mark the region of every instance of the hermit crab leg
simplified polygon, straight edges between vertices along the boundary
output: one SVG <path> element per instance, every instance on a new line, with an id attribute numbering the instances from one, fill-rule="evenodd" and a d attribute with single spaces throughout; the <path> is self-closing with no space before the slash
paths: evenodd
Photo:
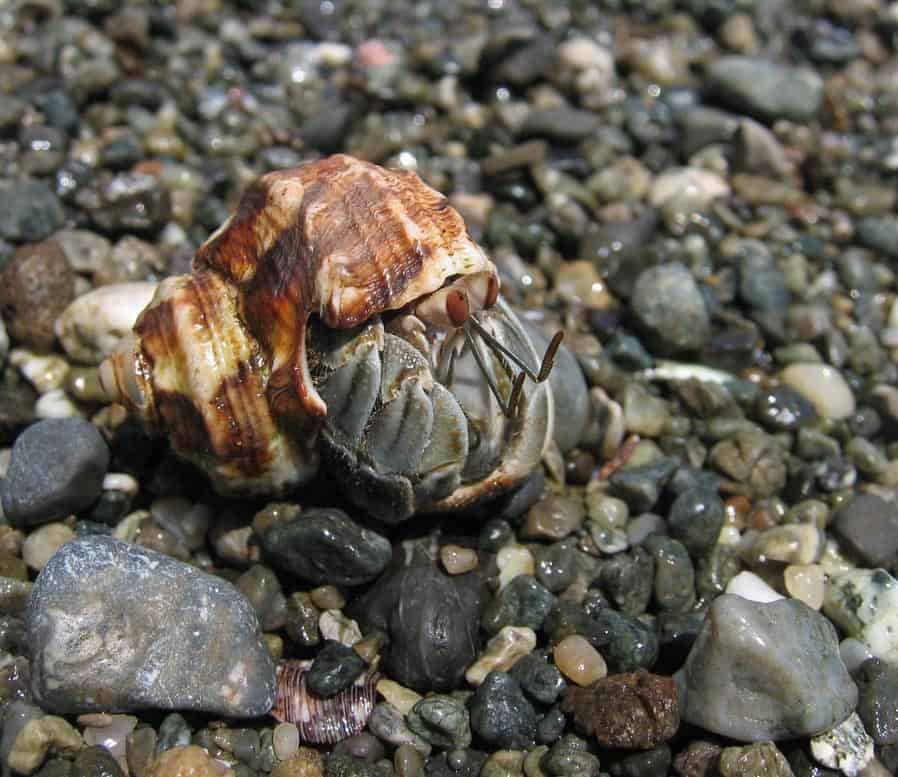
<path id="1" fill-rule="evenodd" d="M 493 351 L 498 351 L 517 365 L 529 377 L 535 382 L 544 382 L 548 377 L 554 364 L 554 358 L 563 339 L 563 331 L 559 330 L 552 338 L 546 350 L 538 373 L 534 373 L 530 367 L 515 353 L 496 338 L 472 315 L 467 321 L 490 347 Z"/>
<path id="2" fill-rule="evenodd" d="M 518 412 L 522 393 L 525 374 L 521 371 L 516 378 L 507 403 L 502 397 L 500 392 L 488 370 L 478 344 L 467 328 L 462 328 L 463 333 L 478 366 L 488 386 L 504 415 L 509 418 L 516 416 Z"/>

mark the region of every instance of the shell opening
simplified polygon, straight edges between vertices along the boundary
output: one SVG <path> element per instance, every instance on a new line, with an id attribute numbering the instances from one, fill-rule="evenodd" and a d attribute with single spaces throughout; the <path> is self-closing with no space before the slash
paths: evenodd
<path id="1" fill-rule="evenodd" d="M 136 336 L 132 333 L 124 337 L 114 353 L 101 364 L 99 371 L 99 379 L 101 387 L 111 402 L 122 402 L 137 408 L 143 408 L 146 404 L 147 398 L 142 386 L 142 382 L 138 374 L 138 367 L 136 350 L 138 345 Z"/>

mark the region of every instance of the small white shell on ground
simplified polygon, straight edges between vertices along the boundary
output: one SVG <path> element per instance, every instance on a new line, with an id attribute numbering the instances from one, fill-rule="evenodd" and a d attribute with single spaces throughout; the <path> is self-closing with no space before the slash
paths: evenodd
<path id="1" fill-rule="evenodd" d="M 98 364 L 113 352 L 124 335 L 130 333 L 141 311 L 148 305 L 156 290 L 156 284 L 151 282 L 133 282 L 101 286 L 75 299 L 57 319 L 55 325 L 55 333 L 68 356 L 74 361 L 86 364 Z"/>
<path id="2" fill-rule="evenodd" d="M 839 371 L 828 365 L 816 363 L 797 363 L 788 366 L 780 374 L 780 380 L 797 391 L 809 400 L 821 416 L 833 420 L 843 419 L 851 415 L 855 409 L 855 399 L 852 391 Z"/>

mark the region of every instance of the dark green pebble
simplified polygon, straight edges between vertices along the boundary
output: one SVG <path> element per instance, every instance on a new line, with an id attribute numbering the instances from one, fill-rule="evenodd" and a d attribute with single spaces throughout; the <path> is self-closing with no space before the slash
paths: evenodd
<path id="1" fill-rule="evenodd" d="M 597 777 L 600 772 L 600 760 L 593 754 L 588 752 L 586 741 L 572 734 L 567 734 L 555 743 L 541 759 L 540 766 L 546 773 L 555 777 Z"/>
<path id="2" fill-rule="evenodd" d="M 642 512 L 650 510 L 658 500 L 661 491 L 678 466 L 678 461 L 671 458 L 662 458 L 657 461 L 628 469 L 619 470 L 613 474 L 609 480 L 611 486 L 612 494 L 626 501 L 632 512 Z"/>
<path id="3" fill-rule="evenodd" d="M 503 627 L 512 625 L 529 627 L 538 632 L 556 597 L 533 577 L 528 575 L 519 575 L 511 580 L 485 607 L 481 619 L 481 627 L 489 636 L 498 633 Z"/>
<path id="4" fill-rule="evenodd" d="M 725 519 L 725 510 L 723 502 L 716 492 L 702 487 L 698 487 L 682 491 L 674 502 L 667 517 L 667 524 L 671 537 L 680 541 L 693 556 L 698 557 L 703 555 L 716 543 Z"/>
<path id="5" fill-rule="evenodd" d="M 468 710 L 462 702 L 451 696 L 439 694 L 430 694 L 416 703 L 406 716 L 408 727 L 416 734 L 434 746 L 448 748 L 465 748 L 471 743 L 470 717 Z"/>
<path id="6" fill-rule="evenodd" d="M 524 695 L 520 685 L 509 673 L 491 671 L 469 701 L 471 729 L 481 740 L 498 749 L 519 749 L 531 746 L 535 740 L 537 723 L 536 711 Z"/>
<path id="7" fill-rule="evenodd" d="M 540 719 L 537 725 L 537 742 L 546 745 L 551 745 L 563 735 L 567 720 L 559 705 L 556 704 L 546 711 Z"/>
<path id="8" fill-rule="evenodd" d="M 608 560 L 602 567 L 599 579 L 603 590 L 617 609 L 629 615 L 635 616 L 645 612 L 651 598 L 654 578 L 654 562 L 650 553 L 643 548 L 638 546 L 626 553 L 618 553 Z"/>
<path id="9" fill-rule="evenodd" d="M 576 540 L 572 538 L 544 546 L 538 547 L 534 553 L 536 565 L 536 577 L 539 583 L 549 592 L 558 593 L 564 589 L 573 582 L 576 572 Z"/>
<path id="10" fill-rule="evenodd" d="M 554 704 L 566 686 L 565 681 L 561 673 L 555 665 L 549 662 L 545 652 L 535 651 L 522 657 L 511 669 L 510 673 L 520 684 L 524 692 L 532 699 L 543 704 Z"/>
<path id="11" fill-rule="evenodd" d="M 857 710 L 866 730 L 877 745 L 898 745 L 898 668 L 873 657 L 863 663 L 855 679 L 859 689 L 859 698 Z"/>
<path id="12" fill-rule="evenodd" d="M 654 594 L 655 602 L 661 610 L 677 612 L 683 612 L 691 608 L 695 599 L 695 574 L 693 564 L 686 547 L 679 541 L 668 537 L 654 536 L 647 539 L 644 545 L 652 555 L 655 563 Z"/>
<path id="13" fill-rule="evenodd" d="M 351 686 L 356 679 L 365 669 L 366 665 L 363 659 L 349 647 L 338 642 L 328 641 L 316 656 L 306 675 L 307 687 L 314 693 L 323 697 L 330 697 Z"/>
<path id="14" fill-rule="evenodd" d="M 481 530 L 478 540 L 478 549 L 482 551 L 496 553 L 504 546 L 513 541 L 515 536 L 514 531 L 510 524 L 506 521 L 502 519 L 491 519 L 485 524 Z"/>

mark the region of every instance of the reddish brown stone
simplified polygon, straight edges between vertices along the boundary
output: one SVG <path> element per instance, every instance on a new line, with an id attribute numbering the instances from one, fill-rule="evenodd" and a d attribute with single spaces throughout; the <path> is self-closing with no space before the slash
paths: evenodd
<path id="1" fill-rule="evenodd" d="M 0 277 L 0 308 L 13 342 L 39 350 L 48 350 L 52 348 L 55 338 L 53 326 L 56 318 L 74 298 L 74 286 L 75 276 L 62 249 L 53 240 L 19 247 Z"/>
<path id="2" fill-rule="evenodd" d="M 673 765 L 674 771 L 682 777 L 706 777 L 706 775 L 716 774 L 716 766 L 720 759 L 721 753 L 721 747 L 706 741 L 698 740 L 691 743 L 686 749 L 682 751 L 674 758 Z"/>
<path id="3" fill-rule="evenodd" d="M 572 714 L 577 725 L 594 736 L 599 744 L 607 747 L 631 749 L 650 749 L 673 737 L 679 727 L 679 711 L 677 687 L 672 677 L 657 675 L 642 671 L 613 675 L 603 678 L 588 688 L 568 687 L 561 705 L 565 713 Z"/>

